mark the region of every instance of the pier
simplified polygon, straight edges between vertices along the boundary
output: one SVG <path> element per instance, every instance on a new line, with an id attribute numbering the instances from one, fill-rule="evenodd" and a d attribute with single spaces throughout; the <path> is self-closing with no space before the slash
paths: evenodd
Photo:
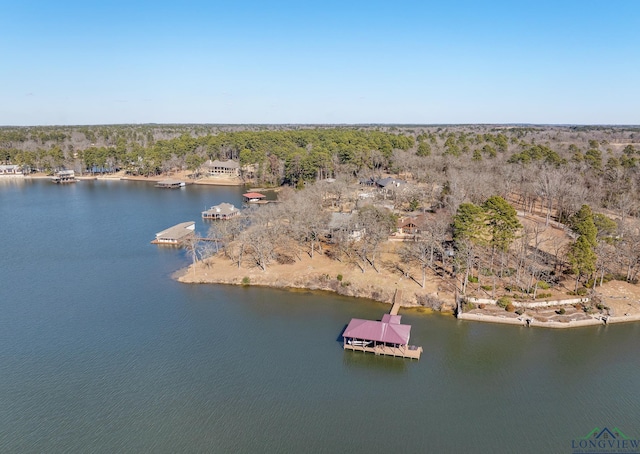
<path id="1" fill-rule="evenodd" d="M 354 351 L 359 351 L 373 353 L 377 355 L 382 355 L 406 358 L 419 360 L 423 351 L 422 347 L 411 346 L 397 347 L 382 345 L 378 345 L 371 347 L 367 346 L 345 345 L 343 349 L 348 349 Z"/>
<path id="2" fill-rule="evenodd" d="M 400 306 L 402 298 L 402 290 L 396 290 L 393 298 L 393 302 L 392 307 L 389 313 L 391 315 L 398 315 L 398 313 Z"/>
<path id="3" fill-rule="evenodd" d="M 409 345 L 411 326 L 400 323 L 401 317 L 398 313 L 402 296 L 401 291 L 397 290 L 394 295 L 393 304 L 389 314 L 385 314 L 380 321 L 367 320 L 353 318 L 343 333 L 343 349 L 366 352 L 382 355 L 415 359 L 419 360 L 423 349 L 419 346 Z"/>

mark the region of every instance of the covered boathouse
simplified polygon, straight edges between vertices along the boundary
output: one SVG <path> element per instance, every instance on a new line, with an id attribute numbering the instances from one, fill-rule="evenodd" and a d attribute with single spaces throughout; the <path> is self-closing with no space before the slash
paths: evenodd
<path id="1" fill-rule="evenodd" d="M 195 233 L 195 221 L 188 221 L 176 225 L 160 232 L 156 234 L 156 238 L 151 242 L 152 244 L 171 245 L 179 246 L 181 245 L 190 238 L 194 237 Z"/>
<path id="2" fill-rule="evenodd" d="M 377 321 L 360 319 L 355 318 L 351 320 L 343 334 L 343 348 L 358 351 L 375 353 L 377 355 L 385 355 L 416 359 L 420 359 L 423 349 L 409 344 L 411 325 L 400 324 L 401 316 L 397 315 L 385 314 L 381 321 Z"/>
<path id="3" fill-rule="evenodd" d="M 56 173 L 54 177 L 52 177 L 51 181 L 57 184 L 74 183 L 77 181 L 75 177 L 75 172 L 72 170 L 61 170 Z"/>
<path id="4" fill-rule="evenodd" d="M 247 203 L 259 203 L 263 202 L 266 197 L 266 196 L 260 193 L 254 192 L 250 192 L 243 194 L 243 196 L 246 204 Z"/>
<path id="5" fill-rule="evenodd" d="M 167 189 L 175 189 L 180 188 L 185 186 L 187 184 L 184 182 L 179 180 L 167 179 L 168 180 L 163 180 L 156 183 L 155 187 Z"/>

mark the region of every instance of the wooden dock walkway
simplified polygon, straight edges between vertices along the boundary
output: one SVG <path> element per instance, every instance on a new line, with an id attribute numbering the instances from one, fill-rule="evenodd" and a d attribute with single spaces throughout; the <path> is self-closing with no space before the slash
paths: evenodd
<path id="1" fill-rule="evenodd" d="M 393 302 L 392 307 L 389 313 L 391 315 L 398 315 L 398 312 L 401 304 L 402 298 L 402 290 L 400 290 L 396 289 L 393 299 Z"/>
<path id="2" fill-rule="evenodd" d="M 408 346 L 393 347 L 384 345 L 377 345 L 372 347 L 360 346 L 348 344 L 344 344 L 344 349 L 349 349 L 355 351 L 359 351 L 373 353 L 377 355 L 382 355 L 407 358 L 419 360 L 423 350 L 422 347 Z"/>

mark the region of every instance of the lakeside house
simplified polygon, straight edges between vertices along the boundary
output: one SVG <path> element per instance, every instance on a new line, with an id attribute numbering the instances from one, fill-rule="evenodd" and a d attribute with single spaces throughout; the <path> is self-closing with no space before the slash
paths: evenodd
<path id="1" fill-rule="evenodd" d="M 0 165 L 0 176 L 20 177 L 24 176 L 21 167 L 17 165 Z"/>
<path id="2" fill-rule="evenodd" d="M 208 210 L 202 212 L 202 218 L 209 220 L 227 220 L 237 216 L 240 214 L 240 210 L 232 204 L 228 203 L 222 203 L 212 207 Z"/>
<path id="3" fill-rule="evenodd" d="M 342 213 L 332 212 L 331 217 L 328 223 L 328 237 L 333 243 L 335 237 L 341 232 L 346 232 L 348 239 L 355 241 L 359 241 L 365 233 L 365 230 L 363 226 L 359 225 L 356 219 L 355 213 Z"/>
<path id="4" fill-rule="evenodd" d="M 426 217 L 423 213 L 418 215 L 402 217 L 398 219 L 397 224 L 397 234 L 404 235 L 414 235 L 418 234 L 422 232 L 421 227 L 425 225 L 425 221 Z"/>
<path id="5" fill-rule="evenodd" d="M 156 238 L 150 243 L 154 244 L 175 245 L 179 246 L 195 235 L 195 221 L 187 221 L 189 222 L 184 222 L 171 227 L 156 234 Z"/>
<path id="6" fill-rule="evenodd" d="M 381 178 L 377 179 L 373 177 L 365 178 L 359 180 L 359 184 L 363 186 L 375 187 L 380 189 L 384 189 L 388 190 L 394 188 L 398 188 L 407 185 L 407 181 L 391 177 Z"/>
<path id="7" fill-rule="evenodd" d="M 56 173 L 54 177 L 52 177 L 52 182 L 57 184 L 74 183 L 76 182 L 75 174 L 74 170 L 61 170 Z"/>
<path id="8" fill-rule="evenodd" d="M 240 166 L 238 162 L 231 160 L 226 161 L 214 160 L 208 160 L 201 166 L 200 170 L 203 175 L 208 176 L 223 176 L 236 177 L 240 175 Z"/>
<path id="9" fill-rule="evenodd" d="M 401 187 L 407 185 L 406 181 L 390 177 L 379 179 L 375 182 L 377 187 L 383 189 L 387 190 Z"/>

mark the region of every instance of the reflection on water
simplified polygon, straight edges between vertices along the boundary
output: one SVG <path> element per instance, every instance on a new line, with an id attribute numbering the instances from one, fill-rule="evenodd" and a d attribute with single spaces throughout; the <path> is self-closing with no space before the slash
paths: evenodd
<path id="1" fill-rule="evenodd" d="M 380 320 L 388 305 L 315 292 L 291 292 L 249 287 L 178 284 L 169 275 L 189 263 L 182 250 L 156 248 L 148 243 L 157 231 L 185 220 L 197 220 L 196 230 L 206 234 L 207 225 L 199 220 L 201 210 L 224 201 L 240 205 L 242 188 L 189 187 L 174 191 L 160 191 L 148 183 L 88 181 L 66 186 L 51 185 L 48 181 L 1 182 L 0 187 L 1 283 L 0 324 L 0 452 L 378 452 L 392 450 L 408 452 L 568 452 L 571 440 L 598 426 L 617 426 L 629 436 L 639 436 L 636 420 L 640 399 L 635 389 L 640 363 L 636 348 L 640 325 L 636 324 L 562 331 L 460 322 L 450 316 L 404 311 L 403 322 L 413 325 L 410 341 L 425 348 L 420 362 L 342 350 L 341 332 L 352 317 Z"/>

